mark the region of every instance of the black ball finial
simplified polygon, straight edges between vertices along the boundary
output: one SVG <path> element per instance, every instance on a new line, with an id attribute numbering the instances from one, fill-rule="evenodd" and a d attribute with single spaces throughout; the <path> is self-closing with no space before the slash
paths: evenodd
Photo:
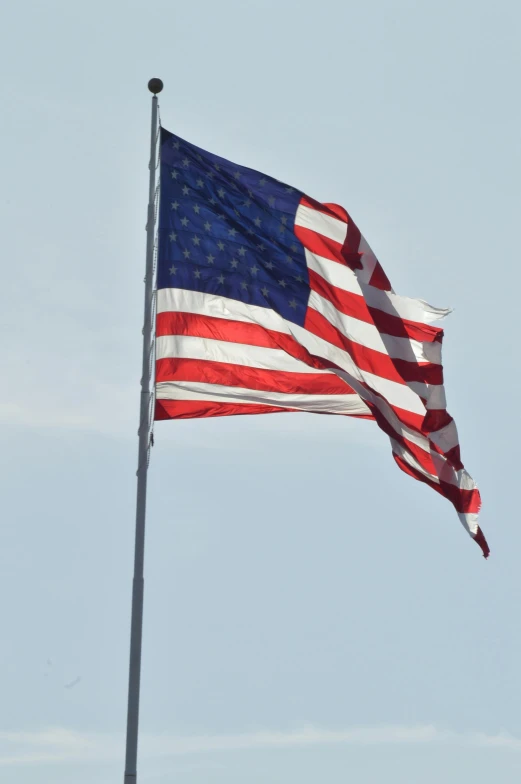
<path id="1" fill-rule="evenodd" d="M 163 83 L 161 79 L 157 78 L 152 78 L 148 83 L 148 87 L 149 91 L 155 95 L 161 92 L 163 88 Z"/>

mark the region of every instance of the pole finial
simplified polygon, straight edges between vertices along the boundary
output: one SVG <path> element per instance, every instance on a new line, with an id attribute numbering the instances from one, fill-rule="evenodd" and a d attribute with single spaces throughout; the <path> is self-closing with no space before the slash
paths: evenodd
<path id="1" fill-rule="evenodd" d="M 164 86 L 162 80 L 158 78 L 151 78 L 148 83 L 148 87 L 149 91 L 155 95 L 161 92 Z"/>

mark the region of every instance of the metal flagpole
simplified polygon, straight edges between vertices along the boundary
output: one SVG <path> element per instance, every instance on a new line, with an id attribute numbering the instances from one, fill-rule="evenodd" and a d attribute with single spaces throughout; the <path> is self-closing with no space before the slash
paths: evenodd
<path id="1" fill-rule="evenodd" d="M 125 773 L 124 784 L 137 784 L 137 756 L 141 659 L 144 582 L 144 553 L 149 432 L 150 382 L 150 354 L 152 334 L 153 271 L 155 223 L 156 158 L 158 102 L 157 95 L 164 88 L 161 79 L 151 79 L 147 85 L 153 96 L 152 100 L 149 193 L 147 227 L 146 264 L 142 370 L 141 389 L 137 486 L 134 575 L 133 579 L 128 700 Z"/>

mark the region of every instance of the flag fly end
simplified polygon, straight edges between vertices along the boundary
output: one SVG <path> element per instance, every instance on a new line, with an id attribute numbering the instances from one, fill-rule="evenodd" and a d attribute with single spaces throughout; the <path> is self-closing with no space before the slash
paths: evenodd
<path id="1" fill-rule="evenodd" d="M 489 546 L 483 533 L 480 527 L 478 527 L 477 531 L 474 537 L 475 540 L 482 550 L 483 556 L 486 559 L 488 559 L 490 552 Z"/>

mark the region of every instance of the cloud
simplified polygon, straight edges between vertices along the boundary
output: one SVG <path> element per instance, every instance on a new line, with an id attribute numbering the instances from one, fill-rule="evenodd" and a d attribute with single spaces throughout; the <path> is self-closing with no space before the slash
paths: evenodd
<path id="1" fill-rule="evenodd" d="M 432 725 L 401 726 L 397 725 L 352 728 L 336 730 L 309 725 L 298 729 L 287 731 L 261 731 L 240 734 L 184 736 L 165 734 L 152 735 L 144 733 L 140 739 L 140 756 L 144 759 L 149 759 L 266 749 L 276 749 L 334 745 L 367 746 L 396 745 L 452 745 L 521 752 L 521 739 L 505 732 L 493 735 L 482 733 L 465 733 L 439 729 Z M 117 761 L 123 758 L 124 745 L 123 736 L 97 733 L 82 733 L 62 728 L 51 728 L 40 731 L 32 732 L 0 732 L 0 767 L 39 764 L 103 762 Z"/>

